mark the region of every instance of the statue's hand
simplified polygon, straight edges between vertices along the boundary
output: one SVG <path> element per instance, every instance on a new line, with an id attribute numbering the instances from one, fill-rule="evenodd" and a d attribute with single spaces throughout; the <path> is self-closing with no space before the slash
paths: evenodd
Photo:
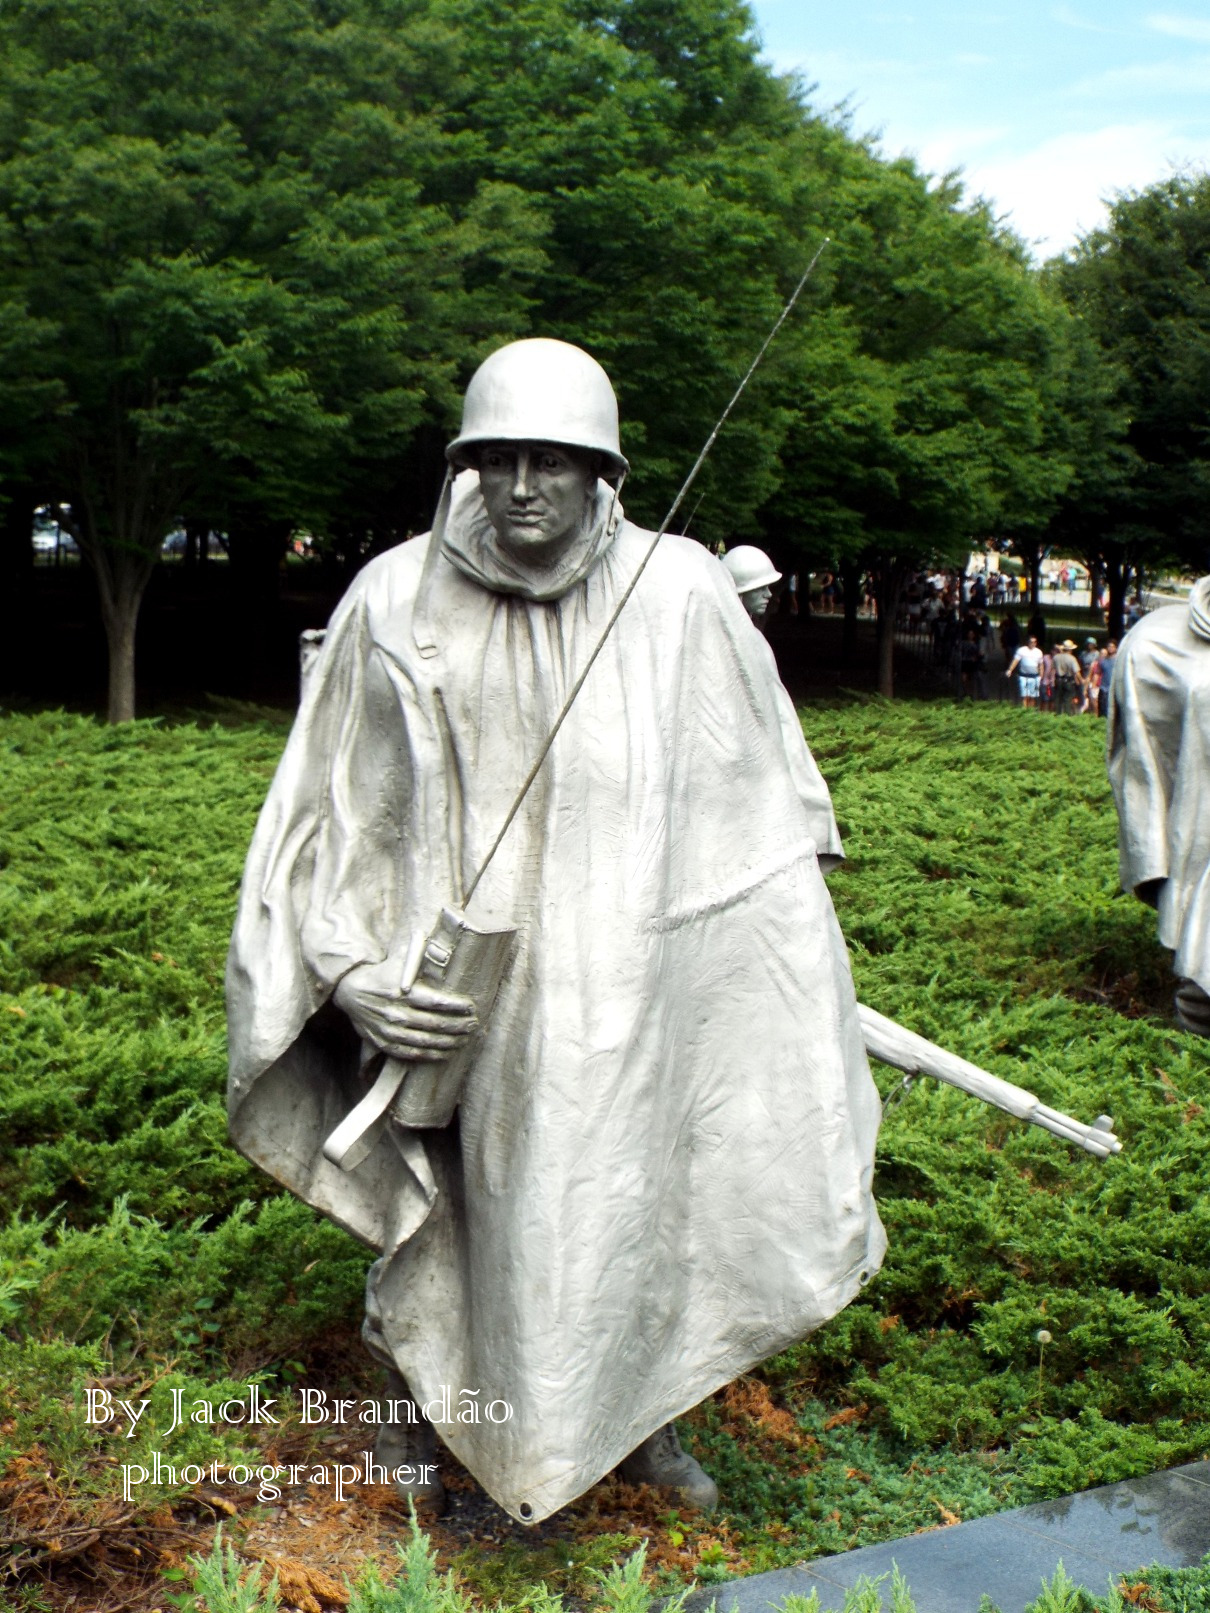
<path id="1" fill-rule="evenodd" d="M 393 1057 L 406 1061 L 438 1062 L 450 1056 L 479 1024 L 471 998 L 416 983 L 405 992 L 400 992 L 400 967 L 397 959 L 357 966 L 341 979 L 334 993 L 334 1000 L 363 1037 Z"/>

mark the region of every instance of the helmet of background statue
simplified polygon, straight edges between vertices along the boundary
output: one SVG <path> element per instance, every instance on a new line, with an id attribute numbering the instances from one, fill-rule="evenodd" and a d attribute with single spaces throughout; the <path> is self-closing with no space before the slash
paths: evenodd
<path id="1" fill-rule="evenodd" d="M 782 574 L 774 568 L 768 556 L 758 548 L 748 545 L 741 545 L 727 551 L 722 562 L 734 581 L 737 590 L 741 595 L 762 587 L 770 587 L 780 579 Z"/>
<path id="2" fill-rule="evenodd" d="M 465 393 L 460 433 L 446 448 L 446 457 L 455 468 L 474 467 L 476 445 L 497 441 L 544 442 L 596 451 L 606 462 L 603 474 L 607 480 L 619 480 L 630 467 L 620 449 L 617 401 L 610 381 L 603 367 L 581 348 L 552 338 L 529 338 L 507 344 L 488 357 L 474 373 Z"/>

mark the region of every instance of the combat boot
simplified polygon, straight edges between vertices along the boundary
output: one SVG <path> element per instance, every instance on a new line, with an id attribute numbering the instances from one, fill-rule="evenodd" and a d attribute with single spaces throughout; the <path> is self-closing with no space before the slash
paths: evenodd
<path id="1" fill-rule="evenodd" d="M 620 1465 L 618 1471 L 625 1481 L 632 1484 L 647 1484 L 672 1490 L 682 1504 L 703 1512 L 713 1511 L 720 1497 L 717 1486 L 696 1460 L 681 1447 L 674 1424 L 670 1421 L 640 1444 Z"/>
<path id="2" fill-rule="evenodd" d="M 446 1492 L 437 1468 L 438 1441 L 434 1427 L 423 1414 L 411 1395 L 406 1383 L 396 1371 L 388 1369 L 386 1375 L 386 1396 L 381 1404 L 384 1421 L 380 1424 L 373 1451 L 374 1462 L 391 1471 L 402 1467 L 413 1469 L 414 1479 L 393 1479 L 399 1497 L 413 1502 L 417 1511 L 440 1516 L 446 1509 Z M 389 1402 L 395 1402 L 395 1421 L 386 1421 Z"/>
<path id="3" fill-rule="evenodd" d="M 1192 980 L 1183 978 L 1178 986 L 1174 998 L 1174 1008 L 1177 1021 L 1184 1029 L 1205 1036 L 1210 1036 L 1210 1000 L 1205 991 Z"/>

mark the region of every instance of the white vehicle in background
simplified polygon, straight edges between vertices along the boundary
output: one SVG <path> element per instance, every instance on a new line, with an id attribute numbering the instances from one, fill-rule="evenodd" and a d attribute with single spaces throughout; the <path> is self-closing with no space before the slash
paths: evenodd
<path id="1" fill-rule="evenodd" d="M 31 541 L 36 560 L 57 564 L 65 557 L 74 560 L 79 558 L 79 549 L 71 535 L 64 529 L 56 518 L 53 506 L 41 506 L 34 513 Z"/>

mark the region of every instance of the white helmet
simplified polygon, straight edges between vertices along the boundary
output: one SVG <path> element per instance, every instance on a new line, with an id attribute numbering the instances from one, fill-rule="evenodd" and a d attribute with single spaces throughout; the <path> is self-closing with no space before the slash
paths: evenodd
<path id="1" fill-rule="evenodd" d="M 620 450 L 617 402 L 610 380 L 598 361 L 576 346 L 550 338 L 532 338 L 509 343 L 488 357 L 476 370 L 465 393 L 460 433 L 446 448 L 446 458 L 457 468 L 474 464 L 474 445 L 495 441 L 546 442 L 588 449 L 600 454 L 607 462 L 606 477 L 621 477 L 630 467 Z"/>
<path id="2" fill-rule="evenodd" d="M 768 587 L 780 580 L 782 574 L 774 568 L 768 556 L 756 547 L 748 545 L 741 545 L 727 551 L 721 562 L 731 575 L 737 590 L 741 595 L 762 587 Z"/>

